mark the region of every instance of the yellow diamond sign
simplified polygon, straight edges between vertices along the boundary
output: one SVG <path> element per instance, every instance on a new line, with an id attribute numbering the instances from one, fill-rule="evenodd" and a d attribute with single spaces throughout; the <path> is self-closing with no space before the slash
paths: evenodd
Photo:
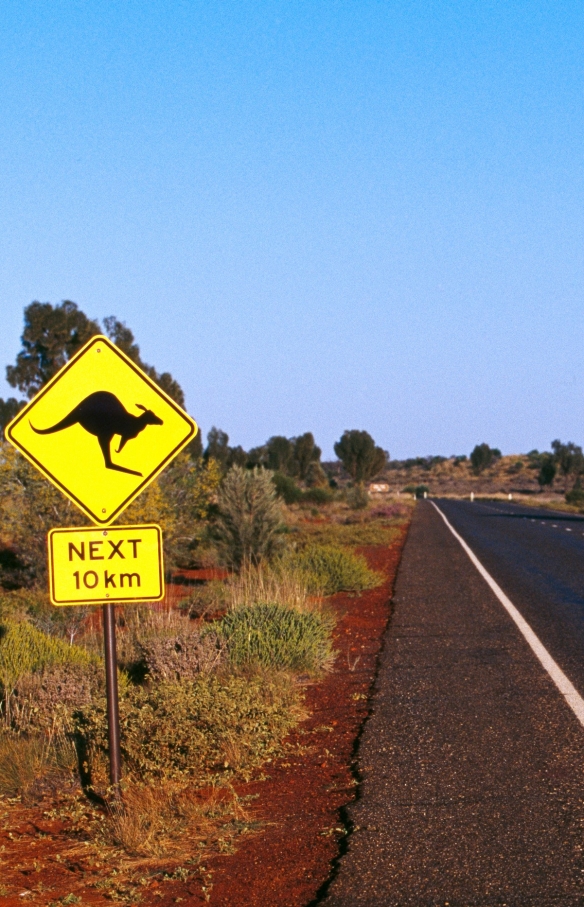
<path id="1" fill-rule="evenodd" d="M 77 505 L 96 524 L 105 525 L 111 523 L 169 463 L 197 433 L 196 423 L 133 362 L 105 337 L 97 334 L 82 348 L 33 399 L 6 428 L 6 437 L 41 473 Z"/>

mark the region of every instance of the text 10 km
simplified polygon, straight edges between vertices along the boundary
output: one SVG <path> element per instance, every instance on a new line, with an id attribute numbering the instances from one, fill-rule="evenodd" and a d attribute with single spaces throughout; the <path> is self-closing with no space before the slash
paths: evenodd
<path id="1" fill-rule="evenodd" d="M 93 570 L 87 570 L 81 578 L 80 571 L 74 571 L 72 575 L 75 581 L 75 587 L 77 590 L 81 589 L 81 581 L 86 589 L 93 590 L 97 587 L 100 581 L 98 573 Z M 119 573 L 119 588 L 124 588 L 126 581 L 129 588 L 133 588 L 134 579 L 138 588 L 142 585 L 140 575 L 136 572 L 131 573 Z M 103 585 L 104 589 L 117 588 L 116 583 L 116 573 L 109 574 L 106 569 L 103 574 Z"/>

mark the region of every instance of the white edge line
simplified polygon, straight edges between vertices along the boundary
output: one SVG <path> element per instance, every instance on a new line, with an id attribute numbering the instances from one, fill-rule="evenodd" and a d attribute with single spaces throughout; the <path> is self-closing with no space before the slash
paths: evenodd
<path id="1" fill-rule="evenodd" d="M 480 574 L 495 594 L 518 628 L 545 670 L 546 670 L 580 722 L 584 727 L 584 700 L 543 645 L 526 621 L 511 601 L 483 566 L 466 542 L 455 530 L 439 507 L 432 501 L 430 501 L 445 523 L 448 528 L 460 544 Z"/>

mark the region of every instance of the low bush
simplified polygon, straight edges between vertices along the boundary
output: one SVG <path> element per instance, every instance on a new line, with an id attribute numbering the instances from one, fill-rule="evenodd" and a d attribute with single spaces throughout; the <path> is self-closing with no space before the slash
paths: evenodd
<path id="1" fill-rule="evenodd" d="M 253 770 L 280 751 L 282 738 L 301 716 L 298 688 L 289 676 L 281 674 L 257 675 L 253 676 L 200 674 L 195 680 L 186 682 L 163 682 L 147 687 L 130 687 L 120 701 L 120 720 L 122 752 L 126 772 L 141 780 L 190 777 L 198 784 L 208 784 L 219 775 L 235 773 L 242 777 L 249 777 Z M 107 783 L 107 728 L 105 699 L 101 698 L 91 706 L 78 712 L 75 717 L 77 733 L 86 750 L 93 783 Z"/>
<path id="2" fill-rule="evenodd" d="M 584 489 L 581 483 L 580 477 L 578 477 L 572 489 L 565 496 L 566 503 L 581 507 L 584 505 Z"/>
<path id="3" fill-rule="evenodd" d="M 321 505 L 325 505 L 331 502 L 334 498 L 332 491 L 324 487 L 316 486 L 306 490 L 302 495 L 302 501 L 312 504 Z"/>
<path id="4" fill-rule="evenodd" d="M 27 622 L 16 623 L 7 620 L 0 628 L 0 689 L 4 697 L 4 716 L 6 721 L 10 721 L 11 699 L 19 679 L 28 674 L 41 671 L 55 665 L 89 665 L 97 659 L 85 650 L 77 646 L 67 644 L 63 640 L 52 638 Z"/>
<path id="5" fill-rule="evenodd" d="M 301 489 L 296 483 L 293 478 L 282 473 L 278 472 L 273 474 L 272 480 L 277 493 L 284 501 L 287 505 L 298 503 L 303 497 L 303 493 Z"/>
<path id="6" fill-rule="evenodd" d="M 367 491 L 363 486 L 358 484 L 348 490 L 346 496 L 346 500 L 349 507 L 354 510 L 361 510 L 366 509 L 369 503 L 369 496 Z"/>
<path id="7" fill-rule="evenodd" d="M 365 558 L 339 546 L 327 544 L 309 544 L 300 551 L 288 556 L 285 561 L 288 568 L 295 570 L 302 576 L 310 590 L 325 595 L 330 595 L 343 591 L 360 591 L 376 587 L 384 580 L 381 575 L 369 569 Z"/>
<path id="8" fill-rule="evenodd" d="M 218 667 L 224 659 L 224 650 L 219 638 L 213 631 L 202 635 L 197 628 L 172 637 L 154 637 L 138 644 L 147 674 L 155 681 L 177 681 L 193 679 L 200 673 L 208 673 Z"/>
<path id="9" fill-rule="evenodd" d="M 179 601 L 177 606 L 181 612 L 186 614 L 191 618 L 199 618 L 208 615 L 212 615 L 220 611 L 224 611 L 226 607 L 227 596 L 225 583 L 220 580 L 213 580 L 192 588 L 190 594 Z"/>
<path id="10" fill-rule="evenodd" d="M 315 673 L 329 668 L 333 658 L 331 642 L 332 618 L 322 612 L 310 611 L 301 612 L 275 603 L 258 603 L 251 606 L 238 608 L 228 613 L 219 624 L 219 632 L 225 643 L 231 662 L 237 666 L 258 665 L 266 668 Z"/>
<path id="11" fill-rule="evenodd" d="M 94 695 L 104 687 L 105 676 L 102 664 L 94 662 L 89 664 L 79 663 L 53 664 L 39 671 L 24 674 L 17 680 L 10 706 L 10 721 L 15 729 L 28 732 L 32 729 L 53 733 L 57 730 L 65 730 L 69 725 L 69 719 L 72 712 L 90 703 Z"/>

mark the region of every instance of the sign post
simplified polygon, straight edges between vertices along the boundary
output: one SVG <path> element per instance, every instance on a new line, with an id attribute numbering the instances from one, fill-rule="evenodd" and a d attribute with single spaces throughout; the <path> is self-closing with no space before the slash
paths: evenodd
<path id="1" fill-rule="evenodd" d="M 199 429 L 189 415 L 104 335 L 94 336 L 37 394 L 6 428 L 6 439 L 91 520 L 95 526 L 79 528 L 55 528 L 48 533 L 49 595 L 53 606 L 103 605 L 103 615 L 110 774 L 111 784 L 117 791 L 121 777 L 121 763 L 114 603 L 157 601 L 164 597 L 164 574 L 161 528 L 154 524 L 121 526 L 111 524 L 193 438 Z"/>
<path id="2" fill-rule="evenodd" d="M 117 674 L 117 662 L 115 624 L 115 606 L 111 604 L 103 604 L 104 645 L 105 655 L 106 689 L 108 728 L 108 740 L 110 763 L 110 782 L 115 791 L 118 790 L 121 777 L 121 764 L 120 735 Z"/>

